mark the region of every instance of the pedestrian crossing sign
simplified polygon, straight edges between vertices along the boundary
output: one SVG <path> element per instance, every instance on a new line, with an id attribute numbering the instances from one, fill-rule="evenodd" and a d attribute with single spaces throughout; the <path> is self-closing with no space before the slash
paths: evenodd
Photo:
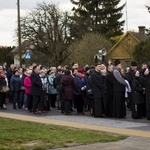
<path id="1" fill-rule="evenodd" d="M 28 50 L 25 54 L 25 59 L 30 59 L 31 58 L 31 54 Z"/>

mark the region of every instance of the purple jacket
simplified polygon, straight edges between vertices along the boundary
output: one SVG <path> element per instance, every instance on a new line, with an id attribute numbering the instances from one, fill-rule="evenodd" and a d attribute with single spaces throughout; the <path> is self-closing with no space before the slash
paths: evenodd
<path id="1" fill-rule="evenodd" d="M 67 99 L 72 100 L 74 96 L 74 92 L 76 89 L 76 85 L 73 77 L 71 76 L 73 75 L 63 75 L 60 80 L 60 84 L 64 85 L 63 86 L 63 88 L 62 95 L 63 93 L 63 98 Z"/>

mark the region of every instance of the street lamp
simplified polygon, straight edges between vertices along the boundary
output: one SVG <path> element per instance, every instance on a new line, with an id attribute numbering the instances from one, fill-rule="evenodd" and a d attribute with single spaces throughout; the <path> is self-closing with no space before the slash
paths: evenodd
<path id="1" fill-rule="evenodd" d="M 22 67 L 22 62 L 21 49 L 21 33 L 20 20 L 20 0 L 17 0 L 17 5 L 18 19 L 18 45 L 19 55 L 20 67 Z"/>

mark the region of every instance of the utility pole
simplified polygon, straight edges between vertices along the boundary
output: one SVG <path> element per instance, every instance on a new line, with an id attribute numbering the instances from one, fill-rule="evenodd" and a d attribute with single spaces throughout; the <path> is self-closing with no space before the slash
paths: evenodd
<path id="1" fill-rule="evenodd" d="M 18 51 L 19 55 L 20 67 L 22 67 L 22 54 L 21 50 L 22 52 L 21 45 L 21 33 L 20 20 L 20 0 L 17 0 L 17 6 L 18 10 L 17 8 L 18 12 L 18 49 L 19 53 Z"/>

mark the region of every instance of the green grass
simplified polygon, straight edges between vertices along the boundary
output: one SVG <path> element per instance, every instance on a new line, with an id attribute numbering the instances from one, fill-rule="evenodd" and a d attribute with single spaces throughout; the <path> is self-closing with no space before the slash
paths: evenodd
<path id="1" fill-rule="evenodd" d="M 108 134 L 100 132 L 95 131 L 83 130 L 79 130 L 79 129 L 56 126 L 45 124 L 35 123 L 22 121 L 0 118 L 0 150 L 21 150 L 26 150 L 30 149 L 35 150 L 41 150 L 50 149 L 56 147 L 66 147 L 76 145 L 86 144 L 100 142 L 109 142 L 121 140 L 126 138 L 126 136 L 115 135 L 113 134 Z"/>

